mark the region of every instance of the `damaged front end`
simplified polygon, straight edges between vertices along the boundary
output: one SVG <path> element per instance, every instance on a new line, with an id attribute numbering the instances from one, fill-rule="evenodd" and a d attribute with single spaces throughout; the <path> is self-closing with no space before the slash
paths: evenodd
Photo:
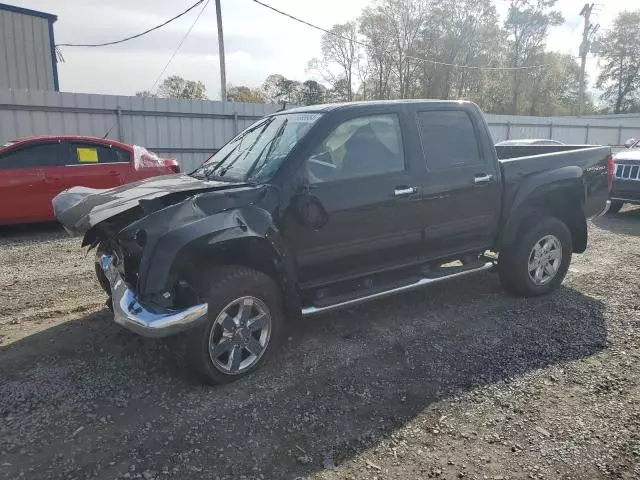
<path id="1" fill-rule="evenodd" d="M 84 234 L 83 246 L 96 249 L 96 273 L 101 284 L 109 296 L 115 321 L 133 332 L 148 337 L 162 337 L 195 327 L 205 320 L 208 308 L 199 279 L 198 258 L 189 253 L 226 236 L 233 237 L 247 232 L 245 217 L 255 215 L 256 207 L 246 207 L 267 196 L 268 187 L 235 183 L 203 181 L 180 175 L 153 179 L 110 190 L 96 190 L 77 187 L 60 194 L 53 201 L 56 217 L 71 234 Z M 189 258 L 191 263 L 186 266 L 184 258 Z"/>
<path id="2" fill-rule="evenodd" d="M 143 305 L 133 290 L 129 288 L 121 276 L 116 264 L 117 260 L 113 255 L 102 254 L 100 258 L 100 265 L 110 286 L 111 303 L 114 315 L 114 321 L 137 334 L 151 338 L 168 336 L 195 327 L 207 318 L 208 304 L 202 303 L 180 310 L 167 308 L 155 309 Z"/>

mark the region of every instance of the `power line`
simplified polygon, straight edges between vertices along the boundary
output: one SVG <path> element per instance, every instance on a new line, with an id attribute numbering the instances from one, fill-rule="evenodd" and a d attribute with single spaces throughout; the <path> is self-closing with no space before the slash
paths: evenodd
<path id="1" fill-rule="evenodd" d="M 183 44 L 196 24 L 200 18 L 202 14 L 208 5 L 210 0 L 206 0 L 204 6 L 198 14 L 194 21 L 185 34 L 179 43 L 168 61 L 156 79 L 151 88 L 150 91 L 153 91 L 161 78 L 177 54 Z M 201 0 L 199 3 L 205 0 Z"/>
<path id="2" fill-rule="evenodd" d="M 464 65 L 448 63 L 415 56 L 405 55 L 405 58 L 445 66 L 460 68 L 483 70 L 523 70 L 541 68 L 547 66 L 546 64 L 542 64 L 516 67 L 502 67 L 480 66 Z M 332 31 L 321 27 L 299 18 L 295 16 L 280 10 L 259 0 L 252 0 L 256 3 L 288 18 L 333 36 L 368 48 L 370 45 L 364 42 L 343 36 Z"/>
<path id="3" fill-rule="evenodd" d="M 205 0 L 199 0 L 194 4 L 184 11 L 161 24 L 160 24 L 140 33 L 119 40 L 97 44 L 75 44 L 69 43 L 57 44 L 56 47 L 99 47 L 112 45 L 122 43 L 133 39 L 138 38 L 162 27 L 172 22 L 186 14 L 204 1 Z"/>

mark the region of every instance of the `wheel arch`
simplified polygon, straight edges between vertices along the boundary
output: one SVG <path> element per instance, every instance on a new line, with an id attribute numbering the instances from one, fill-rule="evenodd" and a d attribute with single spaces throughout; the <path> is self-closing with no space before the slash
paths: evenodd
<path id="1" fill-rule="evenodd" d="M 226 221 L 226 228 L 209 232 L 191 239 L 180 247 L 172 263 L 169 278 L 187 278 L 201 293 L 207 285 L 207 275 L 213 268 L 229 265 L 239 265 L 261 272 L 273 279 L 282 291 L 287 315 L 300 314 L 300 301 L 297 288 L 297 279 L 294 258 L 280 233 L 271 221 L 271 216 L 263 209 L 252 209 L 248 211 L 236 211 L 238 221 L 232 227 Z"/>
<path id="2" fill-rule="evenodd" d="M 567 226 L 571 234 L 573 251 L 580 254 L 586 250 L 588 234 L 586 219 L 583 208 L 584 198 L 584 185 L 582 179 L 582 170 L 578 167 L 565 167 L 559 169 L 546 172 L 526 181 L 518 191 L 509 211 L 505 227 L 499 241 L 499 249 L 512 244 L 521 229 L 542 216 L 551 216 L 559 219 Z"/>

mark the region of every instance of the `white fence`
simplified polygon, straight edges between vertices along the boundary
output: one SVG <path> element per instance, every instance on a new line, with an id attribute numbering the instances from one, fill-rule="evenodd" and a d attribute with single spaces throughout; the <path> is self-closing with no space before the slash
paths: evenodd
<path id="1" fill-rule="evenodd" d="M 225 102 L 154 99 L 133 97 L 34 91 L 0 90 L 0 145 L 15 138 L 33 135 L 90 135 L 115 139 L 126 143 L 142 145 L 162 155 L 178 158 L 185 172 L 193 169 L 241 130 L 259 118 L 280 109 L 280 105 Z M 569 117 L 538 117 L 485 115 L 496 142 L 507 139 L 522 138 L 550 138 L 573 144 L 598 144 L 620 146 L 629 137 L 640 138 L 640 122 L 637 116 Z"/>
<path id="2" fill-rule="evenodd" d="M 626 116 L 584 117 L 543 117 L 492 115 L 487 114 L 485 117 L 496 142 L 509 139 L 528 138 L 542 138 L 558 140 L 568 144 L 593 144 L 617 146 L 622 146 L 628 138 L 640 138 L 640 124 L 636 118 Z"/>

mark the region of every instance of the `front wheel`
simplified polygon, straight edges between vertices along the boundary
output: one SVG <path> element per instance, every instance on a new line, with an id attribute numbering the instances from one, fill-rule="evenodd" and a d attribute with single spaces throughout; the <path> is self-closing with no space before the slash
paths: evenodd
<path id="1" fill-rule="evenodd" d="M 570 231 L 564 223 L 555 217 L 540 217 L 527 223 L 520 231 L 513 244 L 507 247 L 499 253 L 498 268 L 502 285 L 508 293 L 528 297 L 544 295 L 554 290 L 560 285 L 566 274 L 571 260 L 572 252 L 572 240 Z"/>
<path id="2" fill-rule="evenodd" d="M 278 347 L 284 328 L 284 317 L 282 303 L 282 294 L 275 281 L 263 273 L 241 266 L 226 266 L 218 268 L 210 283 L 207 322 L 204 326 L 189 333 L 190 351 L 194 366 L 210 384 L 228 383 L 255 371 L 267 361 Z"/>

